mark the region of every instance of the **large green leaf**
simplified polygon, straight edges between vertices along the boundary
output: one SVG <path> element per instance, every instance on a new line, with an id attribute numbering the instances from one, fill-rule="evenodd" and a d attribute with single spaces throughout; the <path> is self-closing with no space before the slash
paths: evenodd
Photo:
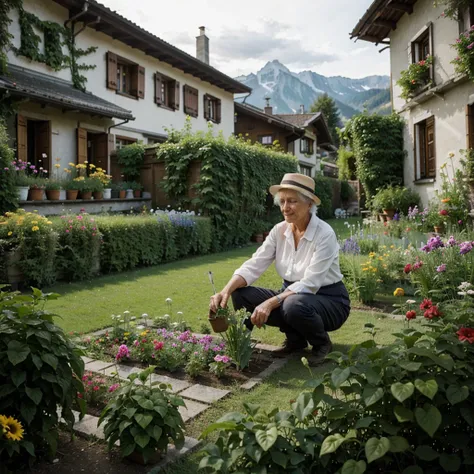
<path id="1" fill-rule="evenodd" d="M 469 391 L 468 387 L 464 386 L 450 385 L 446 391 L 446 395 L 448 400 L 451 405 L 454 405 L 461 402 L 465 400 L 469 397 Z"/>
<path id="2" fill-rule="evenodd" d="M 438 458 L 439 454 L 431 447 L 427 445 L 421 445 L 416 448 L 415 453 L 418 458 L 424 461 L 432 461 Z"/>
<path id="3" fill-rule="evenodd" d="M 257 441 L 264 451 L 268 451 L 275 443 L 278 437 L 278 432 L 276 427 L 272 427 L 266 430 L 258 430 L 255 435 Z"/>
<path id="4" fill-rule="evenodd" d="M 141 407 L 147 410 L 153 410 L 154 406 L 153 402 L 150 400 L 145 399 L 141 399 L 138 403 Z"/>
<path id="5" fill-rule="evenodd" d="M 376 403 L 383 397 L 384 393 L 383 389 L 380 387 L 373 387 L 370 386 L 366 387 L 363 393 L 362 397 L 367 407 L 372 405 Z"/>
<path id="6" fill-rule="evenodd" d="M 281 467 L 286 468 L 287 464 L 288 464 L 289 456 L 288 454 L 285 454 L 279 451 L 273 450 L 271 453 L 271 457 L 273 462 L 278 465 L 283 466 Z"/>
<path id="7" fill-rule="evenodd" d="M 410 382 L 404 384 L 399 382 L 398 382 L 391 385 L 391 392 L 394 397 L 401 403 L 412 396 L 414 392 L 414 385 Z"/>
<path id="8" fill-rule="evenodd" d="M 299 421 L 304 421 L 306 417 L 310 415 L 314 411 L 315 407 L 314 399 L 313 398 L 312 393 L 308 392 L 302 392 L 297 398 L 295 403 L 293 403 L 292 407 L 295 414 Z"/>
<path id="9" fill-rule="evenodd" d="M 440 457 L 439 462 L 445 472 L 459 472 L 461 465 L 461 458 L 460 454 L 451 454 L 443 453 Z"/>
<path id="10" fill-rule="evenodd" d="M 18 371 L 14 370 L 11 374 L 11 379 L 15 385 L 17 387 L 18 387 L 26 381 L 26 371 Z"/>
<path id="11" fill-rule="evenodd" d="M 141 448 L 145 448 L 148 444 L 150 440 L 150 436 L 148 434 L 141 432 L 134 437 L 135 443 L 141 447 Z"/>
<path id="12" fill-rule="evenodd" d="M 369 464 L 374 461 L 382 457 L 389 451 L 390 447 L 390 441 L 386 437 L 378 438 L 373 437 L 368 440 L 365 445 L 365 452 L 367 460 Z"/>
<path id="13" fill-rule="evenodd" d="M 425 381 L 424 381 L 420 379 L 416 379 L 414 383 L 415 386 L 418 391 L 424 395 L 432 400 L 436 394 L 438 390 L 438 385 L 436 381 L 437 380 L 432 379 Z"/>
<path id="14" fill-rule="evenodd" d="M 335 452 L 341 444 L 345 441 L 345 437 L 344 437 L 340 434 L 334 434 L 336 435 L 331 435 L 325 438 L 322 444 L 320 452 L 320 457 L 326 454 L 329 454 Z"/>
<path id="15" fill-rule="evenodd" d="M 355 426 L 355 429 L 366 428 L 368 427 L 374 422 L 375 418 L 368 416 L 369 417 L 365 417 L 358 420 Z"/>
<path id="16" fill-rule="evenodd" d="M 134 417 L 137 423 L 144 429 L 146 429 L 146 428 L 152 420 L 154 418 L 150 415 L 139 414 L 141 413 L 137 414 Z"/>
<path id="17" fill-rule="evenodd" d="M 341 474 L 363 474 L 366 470 L 366 466 L 367 468 L 365 461 L 347 460 L 344 464 L 341 471 Z"/>
<path id="18" fill-rule="evenodd" d="M 38 388 L 33 388 L 25 387 L 25 391 L 29 398 L 37 405 L 41 402 L 43 396 L 42 391 Z"/>
<path id="19" fill-rule="evenodd" d="M 335 387 L 335 388 L 339 388 L 349 377 L 351 372 L 349 366 L 344 369 L 338 368 L 334 369 L 331 376 L 331 380 Z"/>
<path id="20" fill-rule="evenodd" d="M 425 404 L 423 408 L 415 408 L 415 417 L 418 424 L 429 436 L 433 437 L 440 425 L 442 420 L 442 417 L 438 409 L 434 406 L 430 404 Z"/>
<path id="21" fill-rule="evenodd" d="M 30 353 L 30 348 L 25 344 L 21 343 L 15 340 L 8 343 L 7 357 L 11 364 L 16 365 L 22 362 L 27 358 Z"/>
<path id="22" fill-rule="evenodd" d="M 229 431 L 236 430 L 237 428 L 237 423 L 232 421 L 223 421 L 221 422 L 217 422 L 210 425 L 206 427 L 206 428 L 201 434 L 199 438 L 199 439 L 203 439 L 205 438 L 211 433 L 215 431 L 222 431 L 220 430 Z"/>
<path id="23" fill-rule="evenodd" d="M 400 367 L 408 371 L 410 371 L 417 372 L 420 368 L 423 365 L 419 362 L 407 361 L 399 361 L 398 364 Z"/>
<path id="24" fill-rule="evenodd" d="M 409 449 L 409 444 L 405 437 L 398 436 L 391 436 L 390 438 L 389 436 L 390 446 L 390 451 L 396 453 L 403 452 Z"/>
<path id="25" fill-rule="evenodd" d="M 401 405 L 397 405 L 394 409 L 394 413 L 397 419 L 400 423 L 411 421 L 413 421 L 414 417 L 413 412 L 409 409 Z"/>
<path id="26" fill-rule="evenodd" d="M 41 355 L 42 360 L 49 365 L 55 370 L 57 369 L 58 361 L 57 357 L 52 354 L 46 353 L 45 353 Z"/>

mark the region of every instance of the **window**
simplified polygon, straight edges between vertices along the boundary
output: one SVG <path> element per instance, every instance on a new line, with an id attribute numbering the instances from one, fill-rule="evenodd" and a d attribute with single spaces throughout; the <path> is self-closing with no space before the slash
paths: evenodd
<path id="1" fill-rule="evenodd" d="M 204 98 L 204 119 L 212 121 L 216 123 L 221 123 L 221 100 L 205 93 Z"/>
<path id="2" fill-rule="evenodd" d="M 314 150 L 314 140 L 305 137 L 300 140 L 300 152 L 306 154 L 313 154 Z"/>
<path id="3" fill-rule="evenodd" d="M 460 12 L 458 19 L 459 23 L 459 32 L 460 34 L 470 29 L 471 26 L 474 25 L 474 0 L 470 0 L 468 6 L 464 10 Z"/>
<path id="4" fill-rule="evenodd" d="M 133 62 L 119 56 L 111 52 L 107 52 L 107 78 L 106 85 L 108 89 L 114 90 L 118 93 L 136 98 L 144 99 L 145 83 L 145 68 Z"/>
<path id="5" fill-rule="evenodd" d="M 312 168 L 308 166 L 305 166 L 300 164 L 299 166 L 300 170 L 300 173 L 307 176 L 311 177 L 312 175 Z"/>
<path id="6" fill-rule="evenodd" d="M 183 89 L 184 99 L 184 113 L 185 113 L 193 117 L 198 117 L 198 90 L 188 85 L 184 85 Z"/>
<path id="7" fill-rule="evenodd" d="M 411 53 L 411 63 L 417 63 L 425 59 L 429 56 L 433 56 L 433 26 L 431 22 L 427 27 L 425 27 L 419 35 L 412 41 L 410 45 Z M 430 80 L 433 81 L 434 73 L 434 69 L 432 64 L 426 78 L 426 83 Z"/>
<path id="8" fill-rule="evenodd" d="M 118 150 L 128 145 L 135 143 L 137 140 L 132 138 L 120 136 L 116 136 L 115 143 L 115 149 Z"/>
<path id="9" fill-rule="evenodd" d="M 415 125 L 415 180 L 421 179 L 432 178 L 436 177 L 436 164 L 435 141 L 435 128 L 434 117 L 431 117 L 421 122 L 420 122 Z"/>
<path id="10" fill-rule="evenodd" d="M 264 135 L 258 137 L 258 141 L 263 145 L 272 145 L 273 143 L 273 136 L 271 135 Z"/>
<path id="11" fill-rule="evenodd" d="M 167 108 L 171 110 L 179 110 L 180 104 L 180 83 L 172 78 L 165 76 L 157 72 L 155 75 L 155 103 L 159 106 Z"/>

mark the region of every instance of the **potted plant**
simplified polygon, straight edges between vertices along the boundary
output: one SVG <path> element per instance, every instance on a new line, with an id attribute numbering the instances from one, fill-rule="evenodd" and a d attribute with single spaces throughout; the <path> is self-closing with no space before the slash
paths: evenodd
<path id="1" fill-rule="evenodd" d="M 77 199 L 80 187 L 80 183 L 75 179 L 70 179 L 65 181 L 64 181 L 63 185 L 62 185 L 66 192 L 66 200 L 75 200 Z"/>
<path id="2" fill-rule="evenodd" d="M 100 178 L 98 177 L 94 177 L 90 176 L 87 180 L 89 187 L 89 189 L 91 189 L 93 196 L 94 200 L 99 200 L 103 199 L 103 192 L 104 186 Z"/>
<path id="3" fill-rule="evenodd" d="M 28 164 L 19 159 L 14 161 L 13 161 L 10 167 L 13 173 L 13 185 L 17 188 L 18 198 L 21 201 L 25 201 L 28 199 L 28 195 L 30 180 L 26 172 Z"/>
<path id="4" fill-rule="evenodd" d="M 94 199 L 111 199 L 111 189 L 110 185 L 111 181 L 111 176 L 106 174 L 102 168 L 95 168 L 95 171 L 89 175 L 89 178 L 95 179 L 99 181 L 101 186 L 100 187 L 101 189 L 94 191 Z"/>
<path id="5" fill-rule="evenodd" d="M 429 76 L 430 69 L 433 63 L 433 57 L 429 55 L 424 59 L 412 64 L 405 70 L 401 71 L 400 78 L 396 83 L 402 88 L 402 92 L 400 96 L 406 100 L 417 94 L 420 90 L 422 88 L 430 83 L 430 74 Z"/>
<path id="6" fill-rule="evenodd" d="M 41 177 L 31 176 L 29 179 L 29 199 L 33 201 L 42 201 L 44 196 L 44 192 L 46 183 L 45 179 Z"/>
<path id="7" fill-rule="evenodd" d="M 219 333 L 224 332 L 228 329 L 229 323 L 229 308 L 218 308 L 217 312 L 209 312 L 209 316 L 208 318 L 214 332 Z"/>
<path id="8" fill-rule="evenodd" d="M 111 194 L 111 199 L 115 199 L 119 198 L 119 194 L 121 186 L 121 183 L 112 183 L 110 184 Z"/>
<path id="9" fill-rule="evenodd" d="M 47 199 L 51 201 L 58 201 L 60 196 L 61 182 L 50 179 L 46 179 L 45 186 L 46 193 Z"/>
<path id="10" fill-rule="evenodd" d="M 80 199 L 85 200 L 91 200 L 93 191 L 96 189 L 97 184 L 95 179 L 90 179 L 92 178 L 84 177 L 80 182 Z"/>
<path id="11" fill-rule="evenodd" d="M 108 448 L 112 449 L 117 441 L 119 441 L 121 455 L 141 464 L 156 462 L 167 452 L 168 445 L 171 441 L 179 450 L 184 444 L 184 423 L 178 408 L 185 405 L 181 397 L 172 393 L 170 385 L 151 381 L 151 376 L 155 370 L 155 366 L 151 366 L 141 372 L 130 374 L 125 382 L 115 391 L 100 417 L 99 424 L 105 423 L 104 430 L 105 438 L 108 442 Z"/>
<path id="12" fill-rule="evenodd" d="M 429 208 L 426 218 L 426 222 L 429 227 L 434 229 L 435 233 L 443 233 L 444 231 L 446 222 L 449 218 L 449 211 L 443 208 L 439 204 L 435 202 L 431 202 Z"/>
<path id="13" fill-rule="evenodd" d="M 136 198 L 140 198 L 143 188 L 143 186 L 139 183 L 135 181 L 133 181 L 128 183 L 131 190 L 132 188 L 133 192 L 133 196 Z"/>

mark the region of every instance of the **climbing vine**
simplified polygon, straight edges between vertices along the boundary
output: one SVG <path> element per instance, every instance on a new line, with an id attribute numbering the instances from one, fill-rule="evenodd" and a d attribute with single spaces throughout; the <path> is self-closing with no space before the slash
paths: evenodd
<path id="1" fill-rule="evenodd" d="M 436 7 L 440 5 L 444 5 L 443 16 L 456 20 L 456 21 L 460 19 L 460 17 L 465 10 L 470 6 L 471 0 L 434 0 L 434 6 Z"/>
<path id="2" fill-rule="evenodd" d="M 6 52 L 7 48 L 10 46 L 12 37 L 8 30 L 8 27 L 11 22 L 9 15 L 10 10 L 14 8 L 18 8 L 21 4 L 21 0 L 0 0 L 0 73 L 2 74 L 6 72 L 7 59 Z"/>

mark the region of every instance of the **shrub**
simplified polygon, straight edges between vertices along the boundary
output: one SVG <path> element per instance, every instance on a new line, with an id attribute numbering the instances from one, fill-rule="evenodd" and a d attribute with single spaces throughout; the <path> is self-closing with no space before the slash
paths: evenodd
<path id="1" fill-rule="evenodd" d="M 72 408 L 78 392 L 83 393 L 83 385 L 81 381 L 84 365 L 79 351 L 58 326 L 54 324 L 52 314 L 42 308 L 48 300 L 58 298 L 56 294 L 45 294 L 34 288 L 32 295 L 21 295 L 17 293 L 0 292 L 0 371 L 0 413 L 6 413 L 20 420 L 25 430 L 24 441 L 19 445 L 20 449 L 13 453 L 1 452 L 1 465 L 8 465 L 12 462 L 17 467 L 21 459 L 30 461 L 46 452 L 54 457 L 58 438 L 58 426 L 60 418 L 64 419 L 68 427 L 72 429 L 74 418 Z"/>
<path id="2" fill-rule="evenodd" d="M 355 191 L 353 187 L 346 180 L 342 180 L 341 182 L 341 186 L 340 195 L 342 202 L 347 202 L 354 198 L 355 196 Z"/>
<path id="3" fill-rule="evenodd" d="M 13 163 L 15 156 L 14 151 L 8 144 L 8 135 L 6 131 L 6 126 L 0 118 L 0 214 L 14 210 L 18 205 L 18 196 L 15 187 L 15 178 L 16 174 L 12 171 Z"/>
<path id="4" fill-rule="evenodd" d="M 143 162 L 145 153 L 145 146 L 141 143 L 133 143 L 133 144 L 125 146 L 117 151 L 117 159 L 118 163 L 121 167 L 122 171 L 126 181 L 132 181 L 136 178 L 140 176 L 140 172 L 141 166 Z"/>
<path id="5" fill-rule="evenodd" d="M 329 178 L 319 175 L 315 176 L 315 185 L 316 195 L 321 199 L 321 203 L 318 207 L 318 217 L 323 219 L 327 219 L 333 217 L 332 194 L 332 182 Z"/>
<path id="6" fill-rule="evenodd" d="M 393 209 L 403 213 L 406 216 L 410 207 L 418 206 L 420 203 L 420 197 L 416 192 L 408 188 L 400 186 L 389 186 L 379 190 L 373 197 L 371 201 L 371 208 L 374 210 L 379 212 L 385 209 Z"/>

